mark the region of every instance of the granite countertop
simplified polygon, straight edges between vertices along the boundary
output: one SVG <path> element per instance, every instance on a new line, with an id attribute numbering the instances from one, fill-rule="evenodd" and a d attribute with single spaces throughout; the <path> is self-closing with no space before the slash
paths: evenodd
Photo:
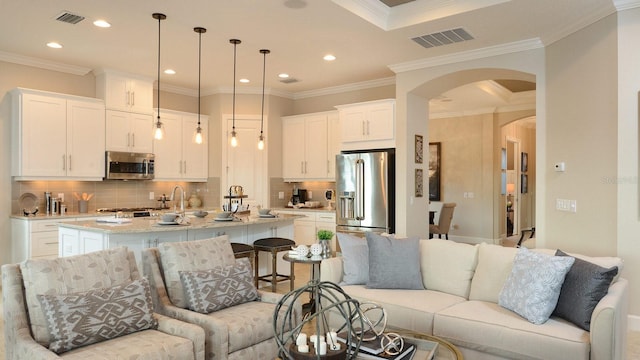
<path id="1" fill-rule="evenodd" d="M 281 211 L 302 211 L 309 212 L 309 211 L 313 212 L 334 213 L 335 213 L 336 209 L 335 208 L 321 207 L 312 208 L 302 207 L 298 208 L 292 207 L 273 207 L 275 208 L 271 208 L 271 210 L 276 212 Z"/>
<path id="2" fill-rule="evenodd" d="M 257 215 L 242 216 L 234 219 L 233 221 L 215 221 L 212 215 L 202 218 L 187 216 L 188 224 L 168 225 L 160 225 L 158 217 L 146 217 L 130 218 L 131 222 L 119 223 L 109 223 L 99 222 L 93 220 L 61 221 L 58 225 L 59 227 L 103 233 L 137 233 L 186 230 L 191 229 L 202 229 L 255 225 L 287 221 L 292 221 L 300 216 L 295 215 L 281 214 L 276 217 L 270 218 L 264 218 Z"/>

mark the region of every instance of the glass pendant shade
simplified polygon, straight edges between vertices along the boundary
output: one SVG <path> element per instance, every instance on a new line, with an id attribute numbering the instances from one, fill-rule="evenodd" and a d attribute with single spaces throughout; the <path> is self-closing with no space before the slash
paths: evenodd
<path id="1" fill-rule="evenodd" d="M 158 140 L 162 140 L 164 137 L 165 133 L 163 125 L 160 121 L 160 117 L 158 115 L 158 119 L 155 125 L 154 130 L 154 139 Z"/>
<path id="2" fill-rule="evenodd" d="M 197 144 L 202 144 L 204 140 L 201 127 L 199 126 L 198 126 L 194 134 L 193 141 Z"/>
<path id="3" fill-rule="evenodd" d="M 259 150 L 263 150 L 265 145 L 264 140 L 264 136 L 262 135 L 260 135 L 258 144 L 258 148 Z"/>
<path id="4" fill-rule="evenodd" d="M 237 147 L 238 143 L 237 136 L 235 135 L 237 135 L 235 130 L 234 129 L 231 133 L 231 140 L 230 142 L 232 147 Z"/>

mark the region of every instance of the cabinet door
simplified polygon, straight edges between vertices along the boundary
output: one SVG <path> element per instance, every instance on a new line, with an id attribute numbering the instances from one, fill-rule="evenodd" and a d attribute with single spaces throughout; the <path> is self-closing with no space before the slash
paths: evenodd
<path id="1" fill-rule="evenodd" d="M 341 139 L 339 117 L 337 112 L 329 114 L 327 119 L 328 127 L 328 138 L 327 161 L 327 178 L 330 180 L 335 180 L 336 172 L 336 155 L 340 155 L 340 147 Z"/>
<path id="2" fill-rule="evenodd" d="M 366 129 L 365 125 L 366 117 L 365 109 L 360 107 L 353 109 L 348 109 L 340 110 L 340 116 L 341 136 L 342 142 L 360 141 L 364 138 Z"/>
<path id="3" fill-rule="evenodd" d="M 20 139 L 22 146 L 14 156 L 18 156 L 20 160 L 19 166 L 14 176 L 35 176 L 60 177 L 66 175 L 66 131 L 66 99 L 30 94 L 22 94 L 21 119 L 17 120 L 22 123 L 14 125 L 21 127 Z"/>
<path id="4" fill-rule="evenodd" d="M 130 128 L 131 138 L 130 147 L 131 151 L 141 153 L 153 153 L 153 116 L 146 114 L 130 113 Z"/>
<path id="5" fill-rule="evenodd" d="M 310 179 L 322 179 L 328 177 L 327 164 L 327 119 L 326 115 L 313 115 L 305 118 L 305 172 L 304 177 Z"/>
<path id="6" fill-rule="evenodd" d="M 130 79 L 128 82 L 128 90 L 130 93 L 130 105 L 131 111 L 138 113 L 143 113 L 150 114 L 153 110 L 153 86 L 152 82 L 142 80 Z"/>
<path id="7" fill-rule="evenodd" d="M 129 151 L 131 143 L 130 114 L 126 112 L 110 110 L 106 110 L 106 114 L 105 127 L 106 131 L 105 136 L 105 146 L 107 151 L 122 151 L 124 152 Z"/>
<path id="8" fill-rule="evenodd" d="M 373 106 L 369 109 L 366 124 L 366 134 L 367 140 L 386 140 L 394 138 L 394 107 L 392 103 L 382 104 Z"/>
<path id="9" fill-rule="evenodd" d="M 103 75 L 105 78 L 104 90 L 105 94 L 104 100 L 108 108 L 116 108 L 122 110 L 128 110 L 130 106 L 130 96 L 129 85 L 126 77 L 113 75 Z"/>
<path id="10" fill-rule="evenodd" d="M 283 177 L 286 179 L 295 179 L 304 178 L 305 142 L 305 123 L 304 118 L 290 118 L 288 119 L 283 119 Z"/>
<path id="11" fill-rule="evenodd" d="M 204 135 L 204 142 L 201 144 L 196 144 L 193 139 L 197 126 L 197 115 L 184 115 L 182 119 L 182 144 L 183 176 L 185 180 L 196 181 L 206 181 L 208 174 L 208 131 L 207 122 L 205 117 L 201 116 L 201 127 Z"/>
<path id="12" fill-rule="evenodd" d="M 59 244 L 59 256 L 62 257 L 78 255 L 83 253 L 83 249 L 81 245 L 80 238 L 80 231 L 78 230 L 66 228 L 59 228 L 58 234 Z"/>
<path id="13" fill-rule="evenodd" d="M 298 245 L 301 244 L 309 246 L 310 245 L 317 242 L 316 237 L 315 214 L 308 212 L 297 212 L 296 215 L 304 215 L 304 218 L 298 218 L 294 220 L 294 240 Z"/>
<path id="14" fill-rule="evenodd" d="M 182 120 L 180 115 L 161 111 L 160 115 L 165 131 L 165 137 L 161 140 L 153 140 L 155 157 L 155 176 L 156 180 L 164 180 L 181 179 L 183 170 L 182 153 Z"/>
<path id="15" fill-rule="evenodd" d="M 73 101 L 69 100 L 67 103 L 67 176 L 73 177 L 94 178 L 102 178 L 105 171 L 104 158 L 105 144 L 105 113 L 104 106 L 100 103 L 91 102 Z"/>

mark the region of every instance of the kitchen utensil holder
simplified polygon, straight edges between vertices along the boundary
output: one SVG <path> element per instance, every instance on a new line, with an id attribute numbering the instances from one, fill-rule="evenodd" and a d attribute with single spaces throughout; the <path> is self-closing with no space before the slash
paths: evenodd
<path id="1" fill-rule="evenodd" d="M 88 201 L 86 200 L 78 200 L 78 212 L 81 213 L 87 213 L 88 211 Z"/>

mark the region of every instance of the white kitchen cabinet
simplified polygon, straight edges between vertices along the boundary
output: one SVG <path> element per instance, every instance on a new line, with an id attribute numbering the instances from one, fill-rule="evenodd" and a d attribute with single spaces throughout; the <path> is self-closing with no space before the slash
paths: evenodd
<path id="1" fill-rule="evenodd" d="M 336 244 L 336 212 L 317 212 L 316 215 L 316 233 L 320 230 L 326 230 L 333 231 L 334 235 L 331 240 L 331 248 L 334 252 L 337 249 Z"/>
<path id="2" fill-rule="evenodd" d="M 308 180 L 335 180 L 335 170 L 331 170 L 332 164 L 329 154 L 330 153 L 329 140 L 330 119 L 335 116 L 335 112 L 325 112 L 285 117 L 283 119 L 283 176 L 285 181 Z"/>
<path id="3" fill-rule="evenodd" d="M 186 229 L 182 231 L 158 232 L 153 232 L 133 234 L 104 234 L 106 239 L 105 248 L 114 248 L 124 246 L 133 251 L 139 268 L 142 269 L 141 255 L 143 250 L 147 248 L 158 247 L 159 244 L 165 242 L 172 242 L 187 241 L 188 238 Z"/>
<path id="4" fill-rule="evenodd" d="M 105 127 L 105 114 L 104 105 L 101 100 L 19 88 L 12 91 L 13 98 L 12 133 L 12 175 L 18 180 L 44 180 L 48 179 L 101 180 L 104 175 Z"/>
<path id="5" fill-rule="evenodd" d="M 161 121 L 165 128 L 165 137 L 161 140 L 154 140 L 155 166 L 155 180 L 203 181 L 207 181 L 208 173 L 208 116 L 200 115 L 201 128 L 204 135 L 204 142 L 198 145 L 192 140 L 197 127 L 197 114 L 165 110 L 160 109 Z"/>
<path id="6" fill-rule="evenodd" d="M 52 258 L 58 256 L 58 228 L 57 224 L 59 220 L 32 220 L 13 218 L 11 219 L 12 241 L 12 257 L 11 261 L 15 263 L 34 258 Z"/>
<path id="7" fill-rule="evenodd" d="M 336 106 L 339 112 L 341 131 L 341 140 L 343 144 L 342 149 L 347 150 L 374 148 L 388 148 L 395 147 L 395 99 L 380 100 L 360 103 Z"/>
<path id="8" fill-rule="evenodd" d="M 341 132 L 338 112 L 332 112 L 328 114 L 328 137 L 327 160 L 328 167 L 327 172 L 327 179 L 335 181 L 336 171 L 336 155 L 340 154 L 341 142 Z"/>
<path id="9" fill-rule="evenodd" d="M 303 216 L 294 220 L 293 239 L 297 244 L 310 245 L 318 242 L 317 237 L 317 231 L 322 229 L 327 230 L 336 231 L 335 212 L 303 210 L 295 209 L 297 210 L 275 210 L 274 212 L 278 214 L 286 214 Z M 332 241 L 332 243 L 335 243 L 335 235 Z M 335 244 L 333 248 L 335 251 Z"/>
<path id="10" fill-rule="evenodd" d="M 106 110 L 106 150 L 113 151 L 133 152 L 142 153 L 153 153 L 153 115 L 127 112 L 114 110 Z"/>
<path id="11" fill-rule="evenodd" d="M 189 230 L 189 240 L 199 240 L 203 239 L 212 238 L 224 235 L 228 235 L 230 242 L 240 243 L 245 244 L 249 244 L 247 235 L 248 231 L 247 226 L 231 226 L 227 227 L 218 227 L 205 229 L 201 229 Z"/>
<path id="12" fill-rule="evenodd" d="M 104 100 L 107 109 L 147 114 L 153 113 L 153 79 L 138 76 L 109 70 L 99 70 L 96 76 L 96 93 L 97 97 Z"/>

